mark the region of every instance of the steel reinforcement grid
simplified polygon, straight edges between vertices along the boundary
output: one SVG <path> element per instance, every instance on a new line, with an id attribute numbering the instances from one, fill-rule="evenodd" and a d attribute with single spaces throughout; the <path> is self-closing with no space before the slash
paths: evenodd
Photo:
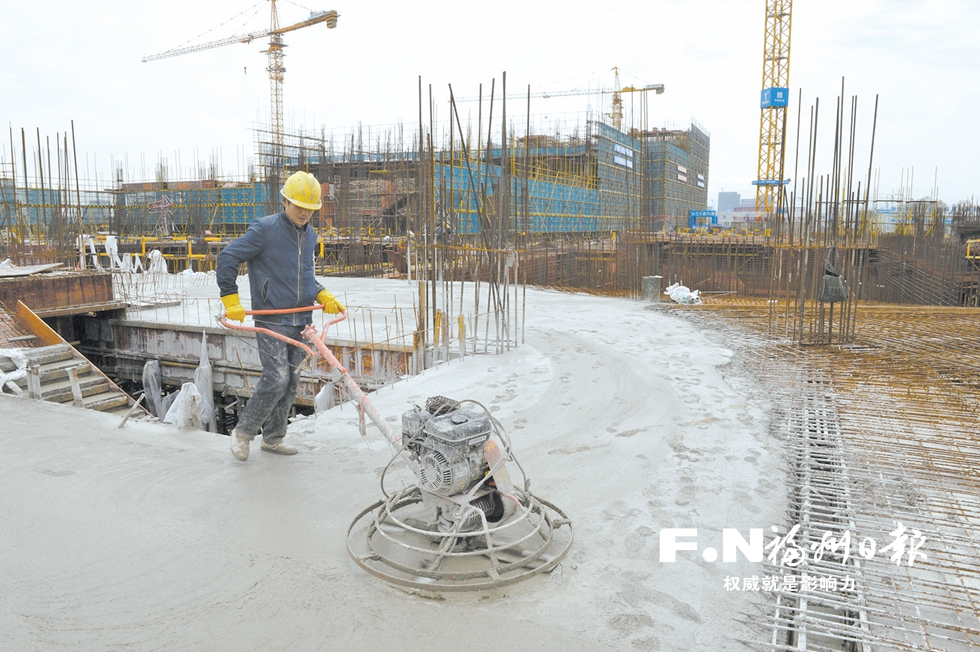
<path id="1" fill-rule="evenodd" d="M 980 311 L 975 309 L 886 306 L 862 306 L 855 343 L 841 346 L 801 347 L 766 338 L 765 305 L 751 307 L 741 300 L 733 311 L 721 306 L 682 311 L 688 318 L 725 331 L 726 340 L 745 356 L 745 363 L 770 385 L 772 406 L 790 463 L 787 524 L 799 526 L 787 543 L 787 528 L 766 535 L 783 541 L 775 550 L 767 546 L 765 564 L 768 640 L 750 642 L 759 650 L 980 650 L 980 362 Z"/>

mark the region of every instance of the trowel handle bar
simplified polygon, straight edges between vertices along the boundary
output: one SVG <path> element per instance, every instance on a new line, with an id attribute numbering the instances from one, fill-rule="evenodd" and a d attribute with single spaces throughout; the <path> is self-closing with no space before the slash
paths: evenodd
<path id="1" fill-rule="evenodd" d="M 288 344 L 296 346 L 304 350 L 307 354 L 312 356 L 313 352 L 311 348 L 303 343 L 265 328 L 248 326 L 240 324 L 235 324 L 226 320 L 226 315 L 222 315 L 217 319 L 221 325 L 229 329 L 234 330 L 261 333 L 280 340 Z"/>
<path id="2" fill-rule="evenodd" d="M 249 310 L 244 313 L 247 315 L 259 315 L 286 314 L 310 311 L 324 308 L 319 304 L 312 304 L 314 305 L 304 307 L 285 309 Z M 338 316 L 326 322 L 324 326 L 324 330 L 321 337 L 325 337 L 327 328 L 332 325 L 346 319 L 348 315 L 344 309 Z"/>
<path id="3" fill-rule="evenodd" d="M 294 345 L 306 351 L 308 355 L 313 356 L 314 352 L 310 347 L 298 341 L 265 328 L 233 324 L 226 319 L 226 314 L 222 314 L 218 319 L 219 323 L 229 329 L 260 333 L 266 334 L 289 344 Z M 265 310 L 252 310 L 246 311 L 246 315 L 287 314 L 322 309 L 322 305 L 315 304 L 310 306 L 297 308 L 277 310 L 273 309 Z M 347 318 L 346 309 L 337 316 L 325 323 L 323 333 L 320 338 L 325 338 L 327 330 L 330 326 Z M 341 365 L 341 370 L 346 371 Z"/>
<path id="4" fill-rule="evenodd" d="M 297 313 L 299 312 L 312 311 L 318 309 L 322 309 L 323 306 L 319 304 L 313 304 L 309 306 L 286 309 L 247 310 L 245 315 L 260 315 L 283 314 Z"/>
<path id="5" fill-rule="evenodd" d="M 339 315 L 327 321 L 324 325 L 323 331 L 320 337 L 325 339 L 327 330 L 331 325 L 341 322 L 347 318 L 347 314 L 346 309 L 341 311 Z"/>

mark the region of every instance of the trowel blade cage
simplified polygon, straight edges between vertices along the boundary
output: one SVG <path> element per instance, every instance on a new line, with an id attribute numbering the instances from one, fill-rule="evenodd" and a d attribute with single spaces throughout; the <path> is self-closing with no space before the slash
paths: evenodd
<path id="1" fill-rule="evenodd" d="M 377 501 L 358 514 L 347 531 L 347 547 L 351 558 L 364 570 L 392 584 L 428 591 L 477 591 L 509 585 L 552 570 L 563 560 L 571 546 L 573 538 L 571 521 L 558 507 L 527 492 L 514 492 L 519 504 L 512 516 L 498 523 L 489 523 L 481 517 L 481 527 L 465 532 L 445 532 L 428 522 L 420 488 L 410 484 L 389 498 Z"/>

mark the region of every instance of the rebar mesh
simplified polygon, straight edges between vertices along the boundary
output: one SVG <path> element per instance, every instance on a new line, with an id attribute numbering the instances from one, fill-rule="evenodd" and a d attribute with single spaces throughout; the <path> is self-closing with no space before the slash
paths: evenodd
<path id="1" fill-rule="evenodd" d="M 791 460 L 791 480 L 795 488 L 787 516 L 791 524 L 801 524 L 798 540 L 806 549 L 828 530 L 839 538 L 845 530 L 852 533 L 850 558 L 844 566 L 839 552 L 794 569 L 772 566 L 772 574 L 807 573 L 814 577 L 852 577 L 854 590 L 774 591 L 775 604 L 768 615 L 772 637 L 763 650 L 980 650 L 980 536 L 976 527 L 980 524 L 980 418 L 980 354 L 975 346 L 980 334 L 980 310 L 864 305 L 853 345 L 797 347 L 766 338 L 768 305 L 746 299 L 735 301 L 716 300 L 704 308 L 684 312 L 738 334 L 752 366 L 771 384 L 773 409 L 782 413 L 781 428 Z M 881 548 L 896 541 L 899 522 L 910 537 L 897 563 L 881 552 L 866 560 L 856 553 L 859 540 L 870 538 Z M 923 557 L 910 554 L 915 530 L 920 531 Z"/>

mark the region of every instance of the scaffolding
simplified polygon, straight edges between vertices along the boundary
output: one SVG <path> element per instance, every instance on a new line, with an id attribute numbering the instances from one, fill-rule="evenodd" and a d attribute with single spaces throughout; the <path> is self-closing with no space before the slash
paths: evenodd
<path id="1" fill-rule="evenodd" d="M 439 262 L 461 268 L 445 272 L 489 280 L 503 272 L 495 258 L 521 266 L 522 279 L 539 283 L 629 293 L 639 287 L 634 263 L 619 252 L 626 234 L 650 229 L 650 188 L 647 158 L 658 143 L 669 150 L 663 160 L 691 171 L 689 185 L 700 193 L 693 198 L 680 179 L 667 180 L 660 161 L 656 182 L 674 197 L 669 209 L 678 223 L 686 221 L 686 210 L 706 207 L 708 135 L 696 122 L 687 129 L 614 129 L 602 115 L 572 114 L 549 120 L 537 116 L 508 114 L 507 100 L 495 99 L 493 89 L 476 114 L 461 124 L 454 101 L 450 101 L 450 120 L 440 122 L 424 119 L 421 89 L 419 126 L 360 127 L 343 132 L 282 132 L 282 167 L 269 161 L 279 139 L 272 128 L 259 125 L 254 131 L 259 162 L 244 180 L 224 177 L 214 155 L 207 166 L 195 161 L 197 179 L 171 180 L 164 160 L 158 161 L 152 181 L 131 181 L 114 165 L 114 183 L 107 188 L 79 181 L 77 170 L 66 170 L 52 191 L 43 168 L 34 165 L 33 178 L 16 181 L 13 161 L 2 182 L 5 246 L 12 244 L 17 264 L 46 257 L 79 267 L 94 263 L 111 269 L 114 263 L 101 247 L 113 237 L 121 255 L 146 256 L 148 247 L 158 249 L 171 271 L 212 269 L 217 253 L 226 242 L 242 233 L 252 219 L 278 210 L 279 176 L 297 170 L 311 171 L 324 185 L 324 202 L 315 225 L 319 234 L 318 269 L 321 274 L 370 275 L 420 275 L 435 257 L 429 248 L 447 247 Z M 75 153 L 64 138 L 56 159 L 66 163 Z M 478 248 L 492 265 L 467 252 Z"/>
<path id="2" fill-rule="evenodd" d="M 692 120 L 688 128 L 669 128 L 640 131 L 635 133 L 643 148 L 644 172 L 644 214 L 651 217 L 653 228 L 663 230 L 667 225 L 675 228 L 688 224 L 690 212 L 704 209 L 707 205 L 707 188 L 709 177 L 710 135 L 704 127 Z"/>
<path id="3" fill-rule="evenodd" d="M 581 127 L 569 136 L 533 134 L 519 137 L 509 132 L 502 147 L 499 130 L 488 136 L 487 143 L 474 143 L 472 124 L 459 129 L 460 134 L 442 133 L 438 149 L 427 141 L 421 154 L 418 135 L 397 127 L 381 131 L 366 126 L 343 134 L 286 133 L 286 147 L 288 168 L 308 170 L 331 188 L 326 220 L 330 226 L 352 232 L 373 232 L 394 237 L 424 231 L 421 215 L 425 205 L 424 192 L 434 204 L 439 225 L 460 236 L 479 236 L 484 226 L 481 216 L 484 207 L 494 206 L 500 214 L 503 200 L 512 223 L 506 225 L 507 232 L 529 235 L 610 233 L 629 228 L 639 211 L 641 176 L 639 142 L 599 121 L 585 118 Z M 262 144 L 271 136 L 259 128 L 256 139 Z M 438 125 L 446 130 L 452 125 Z"/>

